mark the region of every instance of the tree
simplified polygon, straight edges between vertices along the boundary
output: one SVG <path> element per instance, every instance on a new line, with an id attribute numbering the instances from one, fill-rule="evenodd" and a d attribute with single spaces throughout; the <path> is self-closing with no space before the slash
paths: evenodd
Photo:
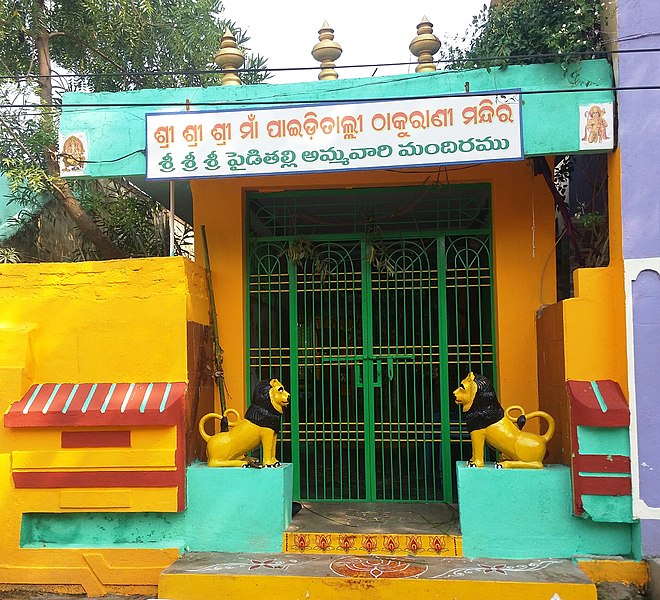
<path id="1" fill-rule="evenodd" d="M 202 86 L 220 82 L 220 72 L 199 72 L 214 70 L 213 57 L 218 48 L 222 32 L 229 26 L 243 48 L 249 38 L 235 23 L 221 19 L 222 4 L 220 0 L 0 0 L 0 75 L 5 83 L 0 86 L 0 102 L 3 106 L 0 115 L 0 170 L 10 178 L 13 198 L 27 204 L 40 195 L 51 195 L 61 204 L 84 236 L 90 240 L 104 259 L 124 256 L 124 252 L 111 241 L 82 207 L 68 182 L 59 176 L 56 136 L 61 93 L 71 90 L 96 91 L 114 91 L 161 87 Z M 247 55 L 246 68 L 263 70 L 266 61 L 260 55 Z M 252 73 L 250 83 L 256 83 L 269 76 L 264 71 Z"/>
<path id="2" fill-rule="evenodd" d="M 491 68 L 506 68 L 510 63 L 527 64 L 557 62 L 567 67 L 567 63 L 579 60 L 607 56 L 603 28 L 614 0 L 501 0 L 484 7 L 475 17 L 460 46 L 450 44 L 443 50 L 450 69 Z M 557 264 L 566 266 L 558 272 L 559 298 L 570 296 L 570 272 L 573 266 L 601 266 L 609 259 L 607 223 L 602 213 L 606 210 L 607 164 L 604 160 L 585 161 L 585 157 L 558 157 L 552 174 L 544 159 L 535 159 L 535 164 L 546 177 L 549 188 L 554 189 L 555 203 L 562 218 L 563 232 L 558 236 L 557 246 L 561 254 Z M 573 249 L 574 265 L 570 264 L 569 250 L 559 244 L 565 232 Z M 570 180 L 572 190 L 582 189 L 577 212 L 574 206 L 575 200 L 568 195 Z"/>
<path id="3" fill-rule="evenodd" d="M 580 58 L 589 58 L 604 52 L 602 25 L 605 19 L 611 0 L 510 0 L 503 0 L 483 9 L 473 18 L 471 27 L 461 41 L 463 47 L 448 44 L 443 56 L 451 61 L 449 68 L 458 69 L 477 68 L 497 66 L 504 67 L 512 61 L 527 64 L 549 62 L 563 62 Z M 464 49 L 465 42 L 469 48 Z"/>

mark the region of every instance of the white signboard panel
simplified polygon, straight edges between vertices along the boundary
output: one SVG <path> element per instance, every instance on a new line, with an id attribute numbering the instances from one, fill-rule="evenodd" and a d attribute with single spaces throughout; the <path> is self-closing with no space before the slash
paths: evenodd
<path id="1" fill-rule="evenodd" d="M 514 160 L 523 158 L 520 99 L 519 94 L 507 93 L 370 102 L 304 105 L 244 110 L 147 114 L 147 179 L 182 179 L 338 171 Z"/>

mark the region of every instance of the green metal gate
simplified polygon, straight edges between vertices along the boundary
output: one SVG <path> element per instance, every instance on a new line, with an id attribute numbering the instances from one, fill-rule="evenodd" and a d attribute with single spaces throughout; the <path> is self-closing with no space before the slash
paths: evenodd
<path id="1" fill-rule="evenodd" d="M 399 188 L 259 195 L 249 198 L 250 222 L 250 369 L 252 380 L 278 375 L 293 391 L 290 418 L 285 420 L 280 455 L 295 466 L 295 495 L 303 500 L 426 501 L 455 500 L 454 462 L 469 454 L 469 437 L 463 429 L 451 392 L 469 369 L 494 377 L 489 198 L 488 186 L 432 186 L 421 188 Z"/>

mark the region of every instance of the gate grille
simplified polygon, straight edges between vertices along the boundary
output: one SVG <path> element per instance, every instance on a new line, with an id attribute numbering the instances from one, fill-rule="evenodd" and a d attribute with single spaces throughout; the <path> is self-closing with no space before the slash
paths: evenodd
<path id="1" fill-rule="evenodd" d="M 470 369 L 494 378 L 491 271 L 489 244 L 489 191 L 487 186 L 434 186 L 426 188 L 396 188 L 342 192 L 314 192 L 256 195 L 250 199 L 250 342 L 249 361 L 252 380 L 278 376 L 293 390 L 290 418 L 284 418 L 280 457 L 295 464 L 295 495 L 303 500 L 455 501 L 454 461 L 466 459 L 470 442 L 450 393 Z"/>

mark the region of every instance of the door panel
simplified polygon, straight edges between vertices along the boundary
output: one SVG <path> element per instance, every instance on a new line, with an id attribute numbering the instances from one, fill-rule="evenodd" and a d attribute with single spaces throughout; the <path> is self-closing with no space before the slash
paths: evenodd
<path id="1" fill-rule="evenodd" d="M 374 387 L 375 471 L 375 500 L 430 501 L 442 499 L 441 408 L 442 404 L 440 374 L 447 350 L 441 346 L 438 301 L 438 267 L 436 263 L 437 239 L 417 240 L 396 240 L 378 243 L 378 255 L 371 263 L 373 313 L 372 318 L 373 348 L 379 385 Z"/>
<path id="2" fill-rule="evenodd" d="M 367 496 L 365 445 L 368 432 L 365 423 L 365 386 L 363 380 L 363 334 L 361 323 L 362 296 L 361 247 L 359 241 L 317 243 L 309 254 L 297 258 L 296 280 L 298 339 L 299 403 L 300 490 L 302 497 L 312 500 L 325 499 L 366 500 Z"/>

